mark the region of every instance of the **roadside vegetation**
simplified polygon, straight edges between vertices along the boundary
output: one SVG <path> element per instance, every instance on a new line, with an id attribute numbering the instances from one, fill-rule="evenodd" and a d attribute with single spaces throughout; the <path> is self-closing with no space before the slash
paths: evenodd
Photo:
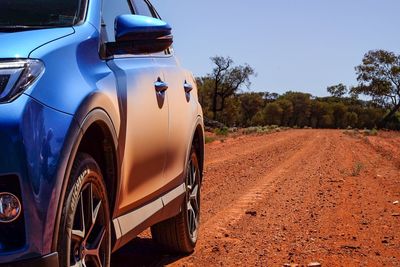
<path id="1" fill-rule="evenodd" d="M 215 135 L 224 136 L 229 135 L 229 128 L 247 128 L 245 132 L 270 132 L 269 128 L 260 126 L 273 125 L 280 127 L 302 128 L 361 129 L 374 129 L 374 133 L 381 128 L 400 130 L 400 55 L 381 50 L 367 52 L 361 63 L 355 70 L 359 84 L 350 88 L 342 84 L 326 87 L 330 97 L 315 97 L 308 93 L 291 91 L 281 94 L 266 92 L 251 92 L 247 91 L 251 84 L 251 77 L 256 75 L 255 70 L 249 65 L 235 65 L 231 58 L 217 57 L 211 58 L 214 67 L 211 73 L 203 77 L 197 78 L 200 99 L 206 119 L 206 124 L 217 131 Z M 360 99 L 361 95 L 370 97 L 368 101 Z"/>

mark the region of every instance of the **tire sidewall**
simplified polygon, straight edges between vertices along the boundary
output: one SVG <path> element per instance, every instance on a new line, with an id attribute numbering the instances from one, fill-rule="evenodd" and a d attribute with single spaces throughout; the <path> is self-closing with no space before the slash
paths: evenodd
<path id="1" fill-rule="evenodd" d="M 79 201 L 80 193 L 85 186 L 90 183 L 93 185 L 98 192 L 105 206 L 104 212 L 106 220 L 106 241 L 108 244 L 106 250 L 106 266 L 110 266 L 111 250 L 111 230 L 109 204 L 105 184 L 99 167 L 93 158 L 89 155 L 80 153 L 77 156 L 72 169 L 66 193 L 66 198 L 63 205 L 62 217 L 59 235 L 58 250 L 60 262 L 60 266 L 70 266 L 71 232 L 77 206 Z"/>
<path id="2" fill-rule="evenodd" d="M 201 182 L 199 165 L 197 155 L 194 149 L 192 147 L 187 164 L 185 178 L 185 185 L 187 189 L 187 180 L 189 164 L 190 160 L 191 160 L 195 163 L 197 175 L 196 176 L 197 182 L 199 186 L 198 192 L 199 196 L 198 204 L 199 206 L 199 210 L 198 219 L 199 227 L 195 230 L 197 231 L 196 235 L 196 239 L 194 240 L 191 238 L 188 225 L 189 225 L 188 215 L 187 202 L 187 197 L 188 192 L 186 192 L 185 200 L 184 200 L 182 213 L 183 219 L 185 223 L 186 229 L 185 227 L 186 239 L 187 241 L 193 249 L 196 245 L 198 239 L 201 220 Z"/>

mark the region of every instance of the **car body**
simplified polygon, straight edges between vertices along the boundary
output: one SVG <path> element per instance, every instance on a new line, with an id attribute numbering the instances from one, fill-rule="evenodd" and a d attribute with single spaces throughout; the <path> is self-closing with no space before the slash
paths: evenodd
<path id="1" fill-rule="evenodd" d="M 30 266 L 50 266 L 60 264 L 60 240 L 64 207 L 70 192 L 69 183 L 78 153 L 88 155 L 97 163 L 107 192 L 110 226 L 111 248 L 114 252 L 146 228 L 175 216 L 182 211 L 186 187 L 185 182 L 191 150 L 196 152 L 200 177 L 203 168 L 204 148 L 203 120 L 201 107 L 198 102 L 196 85 L 192 74 L 181 67 L 170 45 L 171 35 L 147 36 L 142 40 L 139 35 L 152 27 L 168 31 L 168 24 L 163 23 L 152 5 L 146 0 L 119 1 L 103 0 L 77 0 L 79 15 L 68 25 L 68 16 L 58 15 L 59 25 L 14 27 L 0 26 L 0 75 L 3 79 L 3 94 L 14 74 L 8 74 L 21 68 L 27 72 L 26 84 L 17 87 L 22 89 L 0 100 L 0 192 L 10 192 L 20 200 L 21 208 L 19 217 L 14 221 L 0 224 L 0 264 L 16 264 Z M 21 5 L 29 6 L 36 2 L 38 9 L 43 8 L 38 0 L 30 1 L 19 1 Z M 135 50 L 123 49 L 128 44 L 133 49 L 138 43 L 143 45 Z M 134 15 L 128 13 L 121 6 L 127 6 Z M 114 20 L 117 40 L 109 40 L 114 38 Z M 159 48 L 155 47 L 152 42 L 159 42 Z M 147 19 L 138 15 L 153 16 Z M 54 0 L 54 4 L 63 2 Z"/>

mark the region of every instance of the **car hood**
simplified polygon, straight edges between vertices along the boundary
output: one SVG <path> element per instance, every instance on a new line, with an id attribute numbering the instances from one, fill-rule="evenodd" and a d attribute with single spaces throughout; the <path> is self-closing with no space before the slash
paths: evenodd
<path id="1" fill-rule="evenodd" d="M 35 30 L 22 31 L 14 32 L 0 32 L 0 58 L 28 58 L 31 52 L 37 48 L 45 44 L 61 38 L 74 33 L 74 29 L 71 27 L 66 27 L 64 28 L 43 29 Z"/>

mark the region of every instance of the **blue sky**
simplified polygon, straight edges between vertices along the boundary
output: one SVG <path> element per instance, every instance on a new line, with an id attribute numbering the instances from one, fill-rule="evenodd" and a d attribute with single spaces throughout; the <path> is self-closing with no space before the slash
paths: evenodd
<path id="1" fill-rule="evenodd" d="M 163 19 L 172 25 L 175 39 L 175 50 L 182 64 L 197 76 L 205 75 L 213 69 L 209 57 L 217 55 L 229 56 L 238 64 L 249 63 L 259 75 L 253 79 L 251 89 L 255 91 L 266 91 L 282 93 L 289 90 L 308 92 L 320 96 L 327 95 L 325 87 L 340 83 L 348 85 L 357 85 L 354 67 L 360 63 L 364 54 L 370 49 L 384 49 L 400 53 L 400 0 L 395 0 L 241 0 L 152 0 Z"/>

